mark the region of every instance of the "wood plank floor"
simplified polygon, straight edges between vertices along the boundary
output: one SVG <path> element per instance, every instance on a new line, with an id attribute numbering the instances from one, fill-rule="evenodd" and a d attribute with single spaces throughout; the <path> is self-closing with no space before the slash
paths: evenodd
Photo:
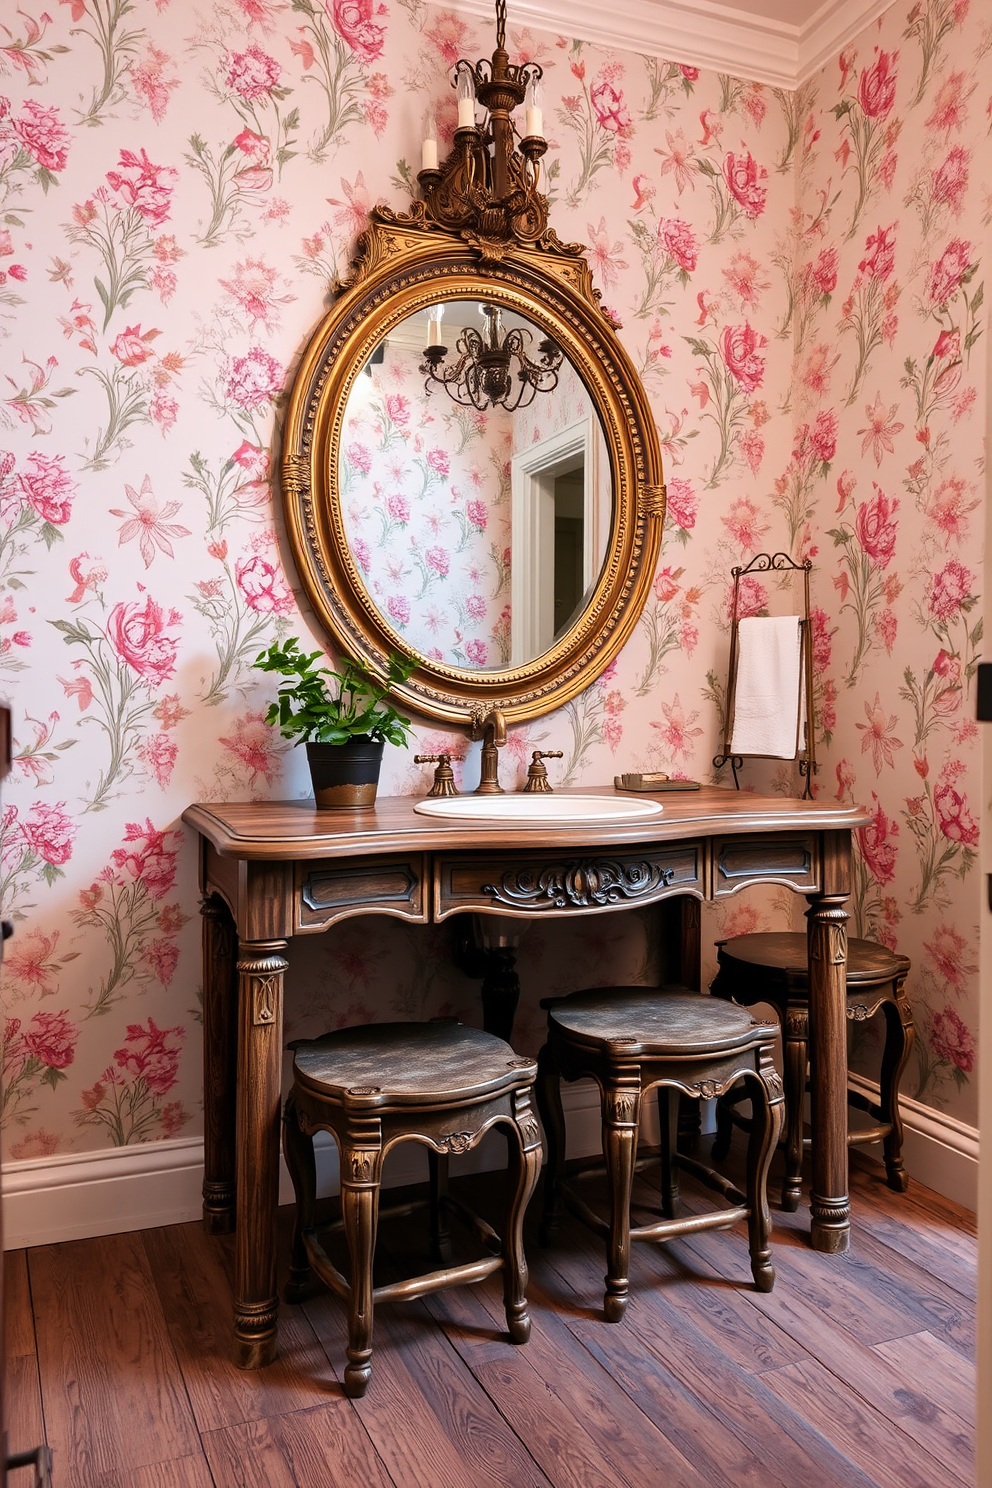
<path id="1" fill-rule="evenodd" d="M 5 1258 L 10 1447 L 18 1451 L 47 1440 L 53 1451 L 55 1488 L 550 1488 L 970 1488 L 973 1483 L 975 1224 L 972 1214 L 913 1182 L 906 1196 L 888 1191 L 878 1166 L 852 1158 L 855 1240 L 846 1257 L 822 1257 L 808 1247 L 806 1214 L 774 1213 L 775 1290 L 766 1296 L 753 1291 L 743 1229 L 632 1249 L 632 1304 L 619 1326 L 602 1320 L 603 1245 L 579 1225 L 566 1221 L 552 1250 L 536 1241 L 537 1202 L 528 1218 L 532 1339 L 520 1349 L 505 1342 L 499 1279 L 377 1311 L 373 1378 L 365 1399 L 351 1403 L 340 1390 L 346 1340 L 342 1303 L 324 1293 L 280 1313 L 280 1359 L 262 1372 L 242 1374 L 228 1362 L 233 1248 L 229 1238 L 211 1239 L 191 1224 L 9 1253 Z M 428 1269 L 419 1216 L 382 1224 L 379 1252 L 385 1268 Z M 465 1181 L 480 1212 L 499 1202 L 499 1184 L 490 1177 Z M 685 1183 L 686 1208 L 706 1206 Z M 647 1210 L 653 1197 L 645 1179 L 637 1195 Z M 285 1253 L 292 1211 L 280 1215 Z"/>

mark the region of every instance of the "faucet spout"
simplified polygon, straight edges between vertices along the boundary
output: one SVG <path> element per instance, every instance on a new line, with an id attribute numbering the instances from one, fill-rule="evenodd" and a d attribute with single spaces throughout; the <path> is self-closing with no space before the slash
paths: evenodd
<path id="1" fill-rule="evenodd" d="M 480 783 L 475 792 L 485 794 L 504 793 L 498 778 L 499 749 L 506 743 L 506 723 L 502 710 L 496 703 L 488 707 L 482 706 L 473 711 L 470 737 L 474 740 L 482 739 Z"/>

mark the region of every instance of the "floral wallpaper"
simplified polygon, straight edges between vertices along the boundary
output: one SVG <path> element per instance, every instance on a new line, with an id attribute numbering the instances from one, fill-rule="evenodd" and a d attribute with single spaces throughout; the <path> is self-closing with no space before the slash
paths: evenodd
<path id="1" fill-rule="evenodd" d="M 4 962 L 4 1152 L 8 1161 L 187 1135 L 201 1129 L 196 846 L 179 818 L 190 800 L 306 796 L 306 762 L 263 723 L 270 690 L 250 663 L 273 638 L 317 639 L 297 592 L 270 477 L 287 379 L 376 199 L 402 207 L 414 191 L 424 104 L 433 100 L 452 131 L 451 63 L 492 50 L 491 25 L 409 0 L 64 0 L 47 10 L 27 0 L 0 25 L 0 662 L 14 714 L 16 769 L 4 787 L 3 911 L 16 925 Z M 972 674 L 980 646 L 984 345 L 983 252 L 989 225 L 990 25 L 974 0 L 900 1 L 797 93 L 524 29 L 509 24 L 510 50 L 546 68 L 547 183 L 560 236 L 586 242 L 595 276 L 648 391 L 665 452 L 670 514 L 653 595 L 634 635 L 610 671 L 567 707 L 511 734 L 501 764 L 505 784 L 522 781 L 530 748 L 562 748 L 552 783 L 605 784 L 618 769 L 655 768 L 708 780 L 720 740 L 732 566 L 777 548 L 813 558 L 821 794 L 863 802 L 873 816 L 859 843 L 852 927 L 908 952 L 920 1039 L 905 1089 L 967 1122 L 975 1122 L 979 777 Z M 287 1031 L 447 1011 L 478 1019 L 477 987 L 452 965 L 453 930 L 356 920 L 292 948 Z M 649 980 L 656 950 L 649 914 L 532 925 L 521 934 L 520 1047 L 540 1042 L 539 996 L 601 979 Z M 790 897 L 735 899 L 703 913 L 707 972 L 717 935 L 785 924 L 805 907 Z M 407 751 L 388 750 L 381 791 L 422 793 L 429 777 Z M 465 739 L 419 725 L 418 748 L 465 750 Z M 795 770 L 784 765 L 744 780 L 795 794 Z M 778 601 L 756 581 L 744 596 L 750 614 Z M 411 500 L 408 471 L 384 498 Z M 412 599 L 422 578 L 411 571 L 395 589 Z"/>
<path id="2" fill-rule="evenodd" d="M 853 929 L 909 954 L 918 1041 L 907 1092 L 975 1123 L 979 887 L 976 866 L 981 799 L 974 677 L 982 645 L 982 561 L 987 347 L 983 260 L 992 209 L 986 173 L 992 124 L 992 25 L 981 8 L 959 0 L 893 9 L 817 78 L 817 102 L 808 117 L 797 163 L 800 196 L 792 234 L 796 257 L 792 310 L 804 329 L 795 359 L 796 465 L 815 456 L 814 447 L 825 435 L 835 443 L 821 483 L 799 499 L 790 495 L 790 526 L 805 522 L 833 592 L 824 594 L 835 721 L 820 788 L 841 797 L 851 793 L 872 811 L 872 824 L 860 834 Z"/>

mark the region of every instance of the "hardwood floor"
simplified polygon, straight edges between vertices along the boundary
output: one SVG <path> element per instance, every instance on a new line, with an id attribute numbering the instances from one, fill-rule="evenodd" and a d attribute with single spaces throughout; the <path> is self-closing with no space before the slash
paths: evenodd
<path id="1" fill-rule="evenodd" d="M 6 1279 L 10 1449 L 51 1444 L 56 1488 L 421 1488 L 835 1488 L 956 1488 L 973 1484 L 975 1226 L 974 1215 L 914 1183 L 905 1196 L 886 1189 L 880 1166 L 853 1156 L 854 1244 L 846 1257 L 822 1257 L 807 1246 L 805 1214 L 774 1213 L 775 1290 L 763 1296 L 752 1288 L 744 1231 L 705 1233 L 667 1245 L 633 1247 L 631 1307 L 619 1326 L 602 1320 L 603 1246 L 587 1230 L 566 1220 L 553 1250 L 541 1251 L 535 1234 L 540 1192 L 528 1218 L 532 1339 L 521 1349 L 506 1343 L 499 1280 L 377 1310 L 373 1377 L 365 1399 L 351 1403 L 340 1390 L 346 1336 L 342 1303 L 324 1293 L 280 1313 L 280 1359 L 263 1372 L 244 1374 L 228 1363 L 233 1247 L 191 1224 L 7 1253 Z M 380 1227 L 383 1264 L 427 1270 L 419 1216 Z M 488 1177 L 466 1180 L 481 1211 L 500 1194 Z M 685 1183 L 686 1207 L 708 1205 Z M 280 1212 L 285 1254 L 292 1211 Z M 652 1190 L 642 1181 L 638 1197 L 649 1207 Z"/>

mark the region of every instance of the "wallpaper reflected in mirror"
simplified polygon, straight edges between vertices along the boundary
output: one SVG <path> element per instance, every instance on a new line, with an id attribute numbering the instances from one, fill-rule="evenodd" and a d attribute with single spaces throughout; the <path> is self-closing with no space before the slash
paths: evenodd
<path id="1" fill-rule="evenodd" d="M 422 367 L 431 330 L 426 313 L 411 315 L 380 344 L 348 398 L 338 475 L 345 531 L 357 569 L 375 605 L 404 645 L 454 667 L 494 671 L 540 656 L 584 609 L 603 563 L 612 512 L 612 491 L 605 442 L 589 394 L 567 358 L 560 365 L 556 386 L 511 411 L 499 403 L 481 409 L 455 401 L 445 387 L 428 383 Z M 462 327 L 482 327 L 481 304 L 466 300 L 445 304 L 443 337 L 450 348 L 447 365 L 457 363 Z M 544 333 L 510 312 L 502 320 L 504 331 L 519 330 L 530 355 L 535 355 Z"/>

